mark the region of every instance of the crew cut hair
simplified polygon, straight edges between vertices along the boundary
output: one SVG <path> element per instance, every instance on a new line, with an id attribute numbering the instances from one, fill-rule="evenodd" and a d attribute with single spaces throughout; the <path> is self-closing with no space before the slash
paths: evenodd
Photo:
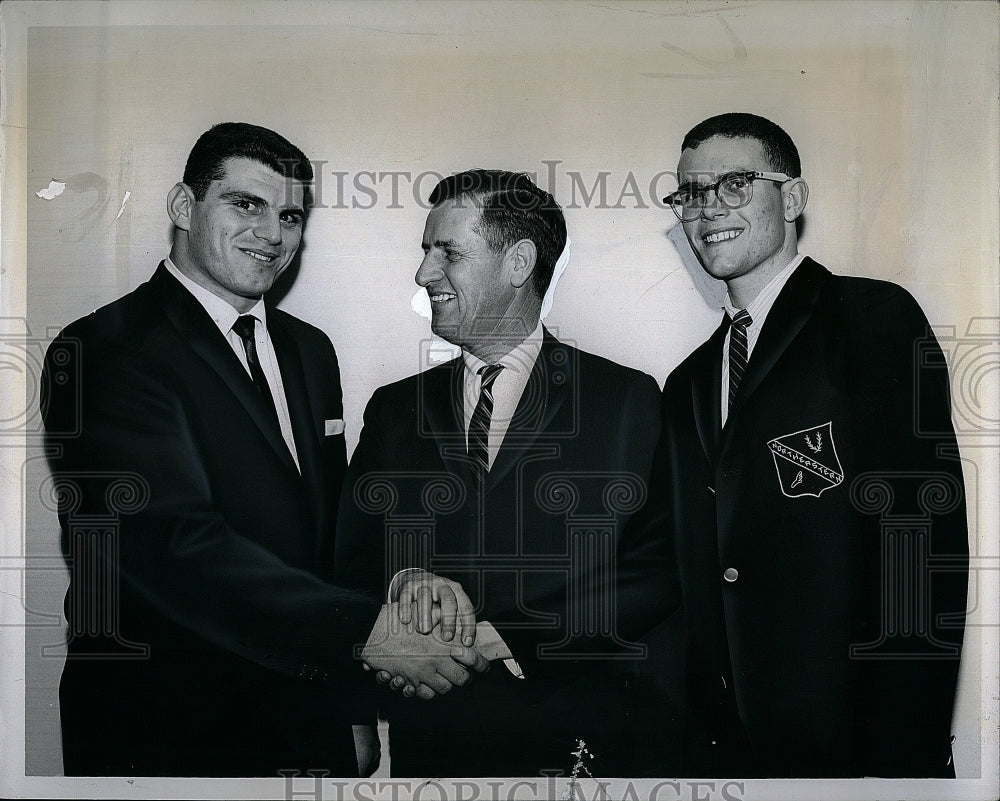
<path id="1" fill-rule="evenodd" d="M 773 170 L 784 173 L 790 177 L 796 178 L 801 176 L 801 166 L 798 151 L 790 136 L 777 124 L 763 117 L 749 113 L 733 112 L 715 116 L 705 120 L 690 130 L 684 138 L 681 147 L 682 152 L 689 148 L 696 148 L 711 137 L 738 138 L 750 138 L 760 142 Z"/>

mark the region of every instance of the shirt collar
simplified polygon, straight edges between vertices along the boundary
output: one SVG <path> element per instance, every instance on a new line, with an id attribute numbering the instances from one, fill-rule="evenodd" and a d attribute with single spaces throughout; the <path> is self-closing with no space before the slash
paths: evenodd
<path id="1" fill-rule="evenodd" d="M 513 373 L 530 373 L 539 354 L 543 339 L 543 327 L 540 319 L 533 332 L 510 352 L 498 359 L 495 363 L 503 365 L 505 369 Z M 488 363 L 463 348 L 462 355 L 466 370 L 473 376 Z"/>
<path id="2" fill-rule="evenodd" d="M 164 261 L 168 272 L 182 284 L 195 298 L 206 311 L 223 334 L 227 335 L 236 321 L 242 314 L 234 308 L 229 303 L 183 274 L 169 256 Z M 254 316 L 266 329 L 266 309 L 262 296 L 253 307 L 245 313 Z"/>
<path id="3" fill-rule="evenodd" d="M 754 325 L 763 321 L 784 285 L 795 270 L 804 259 L 806 254 L 798 253 L 785 268 L 771 279 L 768 283 L 747 306 L 746 310 L 750 315 Z M 725 311 L 731 320 L 741 309 L 734 305 L 728 291 L 724 303 Z"/>

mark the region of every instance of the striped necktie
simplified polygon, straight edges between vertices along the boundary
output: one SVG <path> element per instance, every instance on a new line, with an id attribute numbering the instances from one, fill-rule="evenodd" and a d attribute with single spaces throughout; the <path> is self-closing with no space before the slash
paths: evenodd
<path id="1" fill-rule="evenodd" d="M 746 370 L 748 359 L 748 350 L 747 329 L 753 322 L 749 313 L 745 309 L 740 311 L 732 318 L 729 348 L 729 383 L 728 394 L 729 410 L 733 407 L 737 392 Z"/>
<path id="2" fill-rule="evenodd" d="M 489 470 L 489 458 L 488 439 L 494 403 L 492 391 L 492 386 L 503 367 L 500 363 L 480 368 L 481 384 L 480 395 L 470 421 L 468 433 L 468 453 L 475 461 L 483 477 Z"/>

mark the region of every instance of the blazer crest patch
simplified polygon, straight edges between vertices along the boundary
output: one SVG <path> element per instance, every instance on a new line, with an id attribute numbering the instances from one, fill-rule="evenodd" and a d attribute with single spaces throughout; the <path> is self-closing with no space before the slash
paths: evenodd
<path id="1" fill-rule="evenodd" d="M 767 444 L 772 453 L 780 487 L 784 495 L 791 498 L 806 496 L 818 497 L 825 491 L 842 483 L 844 479 L 843 470 L 837 454 L 832 433 L 832 421 L 823 424 L 772 439 Z"/>

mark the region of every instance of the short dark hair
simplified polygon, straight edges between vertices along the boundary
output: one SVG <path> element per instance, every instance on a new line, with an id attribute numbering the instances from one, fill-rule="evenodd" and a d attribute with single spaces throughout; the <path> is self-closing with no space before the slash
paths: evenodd
<path id="1" fill-rule="evenodd" d="M 481 204 L 481 219 L 476 229 L 495 253 L 500 253 L 508 246 L 522 239 L 529 239 L 535 244 L 537 256 L 532 278 L 536 295 L 543 297 L 550 283 L 555 265 L 565 246 L 567 237 L 563 212 L 551 194 L 539 188 L 527 174 L 499 170 L 473 169 L 449 176 L 441 180 L 430 193 L 429 202 L 436 207 L 446 200 L 461 197 L 475 198 Z"/>
<path id="2" fill-rule="evenodd" d="M 312 164 L 301 150 L 276 132 L 263 127 L 241 122 L 224 122 L 215 125 L 200 136 L 190 153 L 184 171 L 183 182 L 191 188 L 196 200 L 203 200 L 211 182 L 223 178 L 225 174 L 225 161 L 231 158 L 248 158 L 259 162 L 281 175 L 310 184 L 314 178 Z"/>
<path id="3" fill-rule="evenodd" d="M 784 173 L 793 178 L 801 177 L 801 166 L 798 152 L 790 136 L 779 126 L 766 118 L 748 113 L 733 112 L 714 116 L 698 124 L 688 132 L 683 141 L 681 151 L 691 148 L 696 148 L 711 137 L 738 138 L 750 138 L 760 142 L 773 170 Z"/>

